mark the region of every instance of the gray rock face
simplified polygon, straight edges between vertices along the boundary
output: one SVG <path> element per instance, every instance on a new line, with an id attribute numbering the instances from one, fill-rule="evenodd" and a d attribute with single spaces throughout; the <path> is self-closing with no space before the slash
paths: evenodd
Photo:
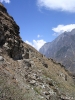
<path id="1" fill-rule="evenodd" d="M 14 20 L 7 12 L 6 8 L 0 3 L 0 47 L 1 47 L 5 50 L 6 50 L 8 55 L 12 58 L 16 60 L 21 59 L 22 59 L 22 54 L 24 53 L 22 40 L 21 39 L 19 35 L 20 31 L 19 33 L 19 27 Z"/>
<path id="2" fill-rule="evenodd" d="M 70 32 L 65 32 L 63 33 L 59 36 L 53 41 L 49 43 L 47 43 L 43 46 L 42 47 L 39 51 L 47 57 L 51 58 L 60 63 L 64 65 L 66 69 L 70 71 L 75 74 L 75 29 L 74 29 Z"/>

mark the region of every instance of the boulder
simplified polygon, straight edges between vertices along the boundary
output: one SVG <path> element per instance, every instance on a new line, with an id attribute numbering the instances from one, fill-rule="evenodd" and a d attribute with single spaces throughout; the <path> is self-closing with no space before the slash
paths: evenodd
<path id="1" fill-rule="evenodd" d="M 4 61 L 4 59 L 1 55 L 0 57 L 0 61 Z"/>

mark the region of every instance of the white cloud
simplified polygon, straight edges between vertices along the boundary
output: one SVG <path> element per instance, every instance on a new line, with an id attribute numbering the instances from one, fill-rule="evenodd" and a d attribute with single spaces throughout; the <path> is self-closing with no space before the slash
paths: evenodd
<path id="1" fill-rule="evenodd" d="M 10 3 L 10 0 L 0 0 L 0 2 Z"/>
<path id="2" fill-rule="evenodd" d="M 39 50 L 46 42 L 47 41 L 41 40 L 33 40 L 32 43 L 26 40 L 25 42 L 29 44 L 35 48 L 35 49 Z"/>
<path id="3" fill-rule="evenodd" d="M 54 33 L 53 35 L 56 35 L 54 36 L 59 35 L 62 33 L 66 31 L 69 32 L 73 29 L 75 28 L 75 24 L 71 24 L 67 25 L 59 25 L 56 27 L 51 29 L 55 32 Z"/>
<path id="4" fill-rule="evenodd" d="M 38 35 L 36 36 L 39 38 L 42 36 Z"/>
<path id="5" fill-rule="evenodd" d="M 62 11 L 75 12 L 75 0 L 37 0 L 37 3 L 39 7 L 44 7 L 48 9 L 58 10 Z"/>

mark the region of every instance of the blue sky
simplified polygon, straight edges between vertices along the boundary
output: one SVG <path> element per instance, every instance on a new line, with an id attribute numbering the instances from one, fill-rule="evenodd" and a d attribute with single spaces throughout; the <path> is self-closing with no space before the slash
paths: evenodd
<path id="1" fill-rule="evenodd" d="M 53 41 L 58 35 L 65 31 L 71 31 L 74 27 L 75 29 L 75 0 L 55 0 L 57 1 L 53 0 L 0 0 L 0 2 L 2 2 L 7 9 L 8 13 L 12 16 L 13 16 L 13 17 L 16 22 L 20 27 L 20 35 L 23 40 L 24 41 L 30 44 L 38 50 L 39 50 L 39 49 L 44 43 Z"/>

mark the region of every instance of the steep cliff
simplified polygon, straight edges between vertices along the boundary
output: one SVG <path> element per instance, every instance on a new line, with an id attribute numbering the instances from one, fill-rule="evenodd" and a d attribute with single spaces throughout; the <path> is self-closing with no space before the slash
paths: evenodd
<path id="1" fill-rule="evenodd" d="M 7 12 L 6 8 L 1 4 L 0 5 L 0 47 L 2 47 L 6 52 L 7 50 L 8 55 L 14 59 L 17 60 L 18 59 L 22 59 L 22 55 L 24 52 L 23 46 L 22 43 L 23 43 L 19 35 L 19 27 L 14 20 Z"/>

